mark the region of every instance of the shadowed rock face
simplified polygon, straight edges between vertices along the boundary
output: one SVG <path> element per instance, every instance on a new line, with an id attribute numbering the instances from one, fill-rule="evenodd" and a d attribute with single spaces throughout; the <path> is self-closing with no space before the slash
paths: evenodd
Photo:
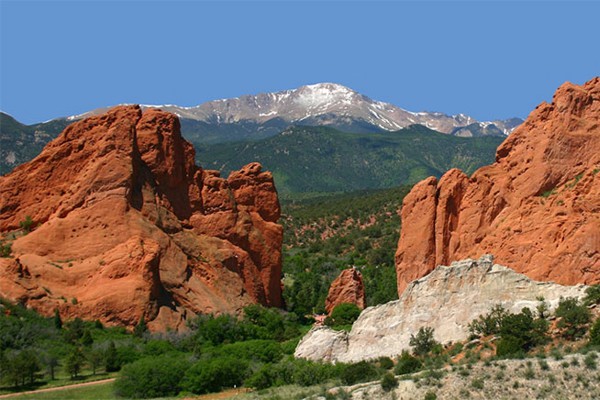
<path id="1" fill-rule="evenodd" d="M 571 284 L 581 283 L 592 284 L 600 282 L 600 78 L 595 78 L 581 87 L 567 82 L 556 91 L 552 104 L 542 103 L 532 112 L 526 121 L 509 136 L 498 149 L 495 164 L 478 169 L 470 178 L 457 169 L 447 172 L 439 181 L 432 177 L 417 184 L 405 198 L 401 212 L 402 228 L 396 258 L 399 294 L 403 293 L 409 282 L 427 274 L 437 266 L 483 253 L 493 253 L 498 262 L 537 280 Z"/>
<path id="2" fill-rule="evenodd" d="M 194 148 L 180 136 L 179 120 L 175 115 L 153 109 L 142 112 L 138 106 L 116 107 L 105 114 L 73 123 L 35 159 L 0 178 L 0 231 L 6 233 L 19 227 L 19 222 L 30 215 L 38 228 L 13 242 L 13 259 L 0 259 L 0 296 L 22 303 L 48 315 L 57 307 L 66 318 L 98 319 L 107 324 L 135 325 L 144 314 L 151 329 L 180 328 L 186 317 L 201 313 L 234 313 L 251 303 L 280 307 L 282 303 L 280 282 L 282 229 L 277 223 L 281 211 L 271 173 L 262 171 L 259 163 L 250 164 L 224 179 L 217 172 L 204 170 L 194 165 Z"/>
<path id="3" fill-rule="evenodd" d="M 342 271 L 338 277 L 331 284 L 325 304 L 326 313 L 330 314 L 336 306 L 345 303 L 355 304 L 361 310 L 365 308 L 366 303 L 364 287 L 362 275 L 356 268 L 349 268 Z"/>

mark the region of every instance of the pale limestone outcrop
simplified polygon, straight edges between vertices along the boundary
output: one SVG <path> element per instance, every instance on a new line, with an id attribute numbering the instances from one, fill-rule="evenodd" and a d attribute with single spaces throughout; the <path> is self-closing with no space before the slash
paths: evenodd
<path id="1" fill-rule="evenodd" d="M 564 286 L 549 282 L 537 282 L 504 266 L 493 264 L 493 255 L 484 255 L 478 260 L 469 259 L 453 263 L 449 266 L 439 266 L 426 276 L 411 282 L 398 300 L 365 309 L 361 314 L 349 333 L 333 331 L 329 328 L 313 328 L 301 341 L 295 351 L 295 357 L 336 362 L 353 362 L 385 356 L 396 356 L 409 347 L 410 334 L 416 334 L 420 327 L 433 327 L 435 339 L 443 343 L 465 340 L 468 336 L 468 324 L 480 315 L 486 313 L 496 304 L 501 304 L 511 312 L 520 312 L 524 306 L 534 310 L 542 296 L 549 305 L 551 310 L 555 309 L 561 297 L 583 298 L 587 285 Z"/>

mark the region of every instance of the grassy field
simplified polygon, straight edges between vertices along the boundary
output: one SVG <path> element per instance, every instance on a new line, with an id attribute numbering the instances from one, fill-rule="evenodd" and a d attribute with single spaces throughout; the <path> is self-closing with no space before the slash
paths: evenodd
<path id="1" fill-rule="evenodd" d="M 28 400 L 64 400 L 87 399 L 104 400 L 121 399 L 114 394 L 114 383 L 112 382 L 80 387 L 67 388 L 60 390 L 56 390 L 45 392 L 26 394 L 16 394 L 10 397 L 11 399 Z"/>

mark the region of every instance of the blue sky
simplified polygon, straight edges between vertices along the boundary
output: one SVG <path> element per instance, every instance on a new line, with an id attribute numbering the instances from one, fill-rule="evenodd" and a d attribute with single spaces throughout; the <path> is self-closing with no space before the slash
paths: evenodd
<path id="1" fill-rule="evenodd" d="M 566 80 L 581 84 L 600 73 L 599 28 L 600 2 L 428 2 L 348 2 L 342 1 L 320 2 L 231 2 L 88 1 L 42 2 L 1 0 L 0 109 L 29 124 L 120 103 L 196 105 L 209 100 L 294 88 L 308 83 L 327 82 L 341 83 L 377 100 L 387 101 L 412 111 L 439 111 L 451 114 L 463 112 L 481 120 L 526 115 L 542 100 L 550 100 L 555 89 Z"/>

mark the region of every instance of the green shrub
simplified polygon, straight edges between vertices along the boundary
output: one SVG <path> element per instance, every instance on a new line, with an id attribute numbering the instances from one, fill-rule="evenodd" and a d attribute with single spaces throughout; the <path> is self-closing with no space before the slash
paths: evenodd
<path id="1" fill-rule="evenodd" d="M 591 314 L 589 309 L 575 298 L 561 298 L 555 313 L 555 316 L 560 319 L 557 326 L 562 329 L 562 336 L 568 339 L 573 340 L 582 337 L 586 331 L 586 325 L 591 321 Z"/>
<path id="2" fill-rule="evenodd" d="M 218 358 L 214 359 L 200 360 L 187 370 L 181 384 L 183 389 L 196 394 L 210 393 L 220 391 L 225 388 L 230 388 L 235 385 L 240 386 L 249 374 L 249 366 L 246 361 L 233 358 Z"/>
<path id="3" fill-rule="evenodd" d="M 356 363 L 347 365 L 343 370 L 340 377 L 342 382 L 346 385 L 351 385 L 356 383 L 369 381 L 377 378 L 378 374 L 377 368 L 372 364 L 365 361 L 363 361 Z"/>
<path id="4" fill-rule="evenodd" d="M 12 244 L 10 243 L 4 243 L 0 242 L 0 257 L 5 258 L 7 258 L 11 256 L 12 252 Z"/>
<path id="5" fill-rule="evenodd" d="M 410 355 L 407 351 L 403 351 L 399 358 L 396 366 L 394 372 L 399 375 L 409 374 L 415 372 L 419 371 L 422 367 L 422 362 L 414 356 Z"/>
<path id="6" fill-rule="evenodd" d="M 435 400 L 437 399 L 437 395 L 433 392 L 430 391 L 426 393 L 424 397 L 424 400 Z"/>
<path id="7" fill-rule="evenodd" d="M 523 341 L 520 339 L 513 336 L 505 336 L 500 339 L 497 343 L 496 350 L 496 355 L 499 357 L 512 357 L 516 358 L 523 354 Z"/>
<path id="8" fill-rule="evenodd" d="M 27 215 L 24 220 L 19 223 L 22 230 L 26 233 L 32 232 L 31 231 L 33 227 L 34 223 L 34 222 L 31 217 L 32 216 Z"/>
<path id="9" fill-rule="evenodd" d="M 596 346 L 600 346 L 600 318 L 598 318 L 592 326 L 590 330 L 589 345 Z"/>
<path id="10" fill-rule="evenodd" d="M 435 346 L 439 344 L 434 338 L 434 329 L 430 327 L 421 327 L 415 336 L 411 334 L 409 342 L 410 345 L 413 349 L 414 354 L 422 356 L 427 354 L 432 351 Z"/>
<path id="11" fill-rule="evenodd" d="M 350 325 L 357 319 L 361 312 L 359 308 L 355 304 L 349 303 L 343 303 L 338 305 L 332 310 L 331 315 L 329 319 L 329 323 L 331 326 Z"/>
<path id="12" fill-rule="evenodd" d="M 115 389 L 117 394 L 122 397 L 131 398 L 151 398 L 172 396 L 176 395 L 182 390 L 181 381 L 190 364 L 185 358 L 170 356 L 157 356 L 144 358 L 124 366 L 120 374 L 115 382 Z"/>
<path id="13" fill-rule="evenodd" d="M 593 370 L 597 369 L 597 364 L 596 360 L 597 356 L 595 353 L 588 353 L 584 359 L 584 363 L 587 369 Z"/>
<path id="14" fill-rule="evenodd" d="M 386 370 L 389 370 L 393 368 L 394 366 L 393 360 L 391 358 L 383 356 L 385 357 L 379 357 L 378 362 L 380 367 Z"/>
<path id="15" fill-rule="evenodd" d="M 387 392 L 393 389 L 398 386 L 398 382 L 397 378 L 391 373 L 389 372 L 385 374 L 384 375 L 381 380 L 381 386 L 383 390 Z"/>
<path id="16" fill-rule="evenodd" d="M 499 333 L 504 318 L 509 315 L 508 311 L 500 304 L 495 304 L 489 313 L 485 315 L 481 315 L 476 319 L 471 322 L 468 326 L 471 336 L 476 337 L 486 336 Z"/>
<path id="17" fill-rule="evenodd" d="M 471 387 L 475 388 L 476 389 L 480 389 L 480 390 L 484 388 L 484 383 L 483 379 L 480 378 L 476 378 L 471 381 Z"/>
<path id="18" fill-rule="evenodd" d="M 590 286 L 587 290 L 586 288 L 586 295 L 582 302 L 586 305 L 599 304 L 600 304 L 600 284 Z"/>

